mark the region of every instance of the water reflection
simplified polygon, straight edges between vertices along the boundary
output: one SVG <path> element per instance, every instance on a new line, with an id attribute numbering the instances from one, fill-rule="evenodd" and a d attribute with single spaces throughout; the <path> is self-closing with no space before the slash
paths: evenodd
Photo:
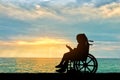
<path id="1" fill-rule="evenodd" d="M 41 58 L 43 59 L 37 58 L 33 58 L 27 59 L 29 58 L 24 58 L 22 59 L 16 59 L 16 68 L 17 68 L 16 72 L 18 72 L 23 73 L 21 72 L 26 73 L 54 73 L 55 71 L 55 66 L 53 65 L 56 65 L 59 61 L 61 59 L 49 59 Z"/>

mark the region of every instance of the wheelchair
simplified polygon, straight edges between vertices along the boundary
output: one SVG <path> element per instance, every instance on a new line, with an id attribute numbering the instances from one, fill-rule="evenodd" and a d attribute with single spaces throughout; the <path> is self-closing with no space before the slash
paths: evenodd
<path id="1" fill-rule="evenodd" d="M 81 60 L 77 59 L 71 60 L 69 60 L 68 65 L 66 72 L 67 73 L 73 72 L 72 73 L 74 72 L 85 73 L 96 73 L 96 72 L 98 68 L 98 64 L 97 60 L 93 55 L 89 53 L 86 58 L 85 58 Z M 89 42 L 94 42 L 91 40 L 89 40 Z M 88 44 L 91 45 L 93 44 Z"/>

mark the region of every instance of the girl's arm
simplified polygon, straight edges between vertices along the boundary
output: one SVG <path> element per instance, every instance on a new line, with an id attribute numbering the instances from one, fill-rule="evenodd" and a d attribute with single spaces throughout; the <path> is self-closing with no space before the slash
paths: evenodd
<path id="1" fill-rule="evenodd" d="M 73 50 L 70 46 L 66 45 L 66 46 L 70 51 L 74 51 Z"/>

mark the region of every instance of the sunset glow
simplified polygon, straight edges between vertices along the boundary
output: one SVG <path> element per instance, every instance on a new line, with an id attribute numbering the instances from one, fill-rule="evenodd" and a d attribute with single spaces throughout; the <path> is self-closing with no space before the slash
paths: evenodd
<path id="1" fill-rule="evenodd" d="M 67 40 L 62 39 L 58 39 L 44 38 L 40 38 L 36 39 L 32 41 L 21 41 L 23 40 L 19 41 L 3 42 L 1 42 L 0 46 L 1 45 L 0 49 L 1 55 L 0 57 L 6 57 L 4 56 L 15 57 L 27 57 L 25 56 L 32 57 L 46 57 L 46 56 L 50 58 L 55 57 L 60 57 L 67 51 L 68 51 L 66 47 L 64 46 L 67 44 L 71 44 L 71 42 Z M 4 49 L 4 50 L 2 49 L 3 47 Z M 8 53 L 10 54 L 5 54 Z"/>
<path id="2" fill-rule="evenodd" d="M 45 38 L 41 38 L 33 41 L 17 41 L 16 44 L 21 45 L 34 45 L 47 44 L 54 44 L 52 45 L 57 44 L 64 44 L 69 43 L 69 42 L 62 39 L 55 39 Z"/>
<path id="3" fill-rule="evenodd" d="M 91 53 L 96 57 L 104 58 L 102 57 L 111 58 L 120 58 L 120 27 L 120 0 L 28 0 L 0 0 L 0 57 L 62 57 L 65 52 L 70 51 L 66 48 L 66 44 L 70 45 L 73 48 L 77 46 L 76 35 L 80 33 L 85 33 L 88 38 L 89 39 L 94 41 L 93 45 L 94 46 L 90 48 L 90 53 Z"/>

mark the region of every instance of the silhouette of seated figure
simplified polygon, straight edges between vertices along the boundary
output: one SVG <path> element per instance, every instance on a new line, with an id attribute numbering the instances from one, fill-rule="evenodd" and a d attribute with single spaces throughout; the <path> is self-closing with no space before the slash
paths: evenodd
<path id="1" fill-rule="evenodd" d="M 59 68 L 61 68 L 55 71 L 62 73 L 60 72 L 65 72 L 66 68 L 67 69 L 69 59 L 70 60 L 82 60 L 86 58 L 89 52 L 89 45 L 88 40 L 85 34 L 83 32 L 82 34 L 78 34 L 76 37 L 76 39 L 78 43 L 77 47 L 73 49 L 69 46 L 67 44 L 66 46 L 69 50 L 70 51 L 64 54 L 62 59 L 60 63 L 56 66 L 54 67 Z"/>

